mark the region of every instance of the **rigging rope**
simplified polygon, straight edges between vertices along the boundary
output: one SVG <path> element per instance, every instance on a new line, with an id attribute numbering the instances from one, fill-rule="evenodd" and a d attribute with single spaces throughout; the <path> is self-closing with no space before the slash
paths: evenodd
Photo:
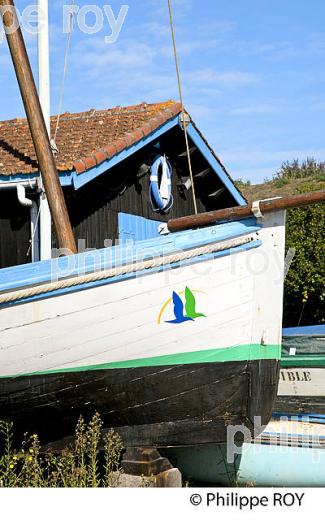
<path id="1" fill-rule="evenodd" d="M 254 237 L 251 235 L 243 238 L 237 238 L 202 246 L 189 250 L 171 253 L 164 256 L 160 256 L 145 260 L 141 260 L 134 263 L 118 266 L 112 268 L 60 280 L 55 282 L 42 284 L 24 289 L 20 289 L 10 292 L 0 293 L 0 304 L 7 304 L 34 297 L 60 290 L 100 281 L 118 276 L 126 275 L 164 266 L 178 264 L 178 267 L 183 267 L 179 263 L 193 258 L 229 250 L 235 251 L 239 248 L 254 241 Z"/>
<path id="2" fill-rule="evenodd" d="M 198 214 L 197 204 L 196 197 L 193 172 L 192 167 L 190 150 L 185 119 L 186 115 L 183 100 L 182 84 L 181 79 L 177 48 L 174 27 L 173 15 L 172 11 L 171 0 L 168 0 L 168 4 L 170 23 L 171 32 L 173 44 L 174 55 L 177 77 L 179 94 L 181 106 L 184 132 L 186 147 L 187 156 L 190 176 L 192 186 L 193 202 L 194 206 L 195 214 Z"/>
<path id="3" fill-rule="evenodd" d="M 65 87 L 65 83 L 67 72 L 68 64 L 68 60 L 70 49 L 71 37 L 73 29 L 74 21 L 74 10 L 75 0 L 71 0 L 70 4 L 69 21 L 69 30 L 67 34 L 66 43 L 64 63 L 63 74 L 62 76 L 61 89 L 59 101 L 59 106 L 54 135 L 53 138 L 54 143 L 55 143 L 59 127 L 59 124 L 62 110 L 64 93 Z"/>

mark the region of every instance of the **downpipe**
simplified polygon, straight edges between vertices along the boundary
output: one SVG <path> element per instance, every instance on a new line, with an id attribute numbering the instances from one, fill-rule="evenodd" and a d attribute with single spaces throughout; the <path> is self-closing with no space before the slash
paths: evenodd
<path id="1" fill-rule="evenodd" d="M 38 206 L 36 202 L 26 197 L 26 190 L 25 185 L 21 183 L 17 185 L 17 196 L 18 200 L 21 205 L 30 209 L 30 222 L 31 244 L 31 256 L 32 262 L 36 262 L 40 260 L 39 253 L 40 249 L 39 238 L 39 230 L 37 229 L 38 223 Z"/>

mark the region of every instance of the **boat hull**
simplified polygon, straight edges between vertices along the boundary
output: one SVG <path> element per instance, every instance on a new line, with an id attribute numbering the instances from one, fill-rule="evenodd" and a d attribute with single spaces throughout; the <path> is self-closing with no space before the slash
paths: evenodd
<path id="1" fill-rule="evenodd" d="M 278 384 L 278 362 L 274 360 L 213 363 L 89 371 L 29 376 L 0 380 L 0 418 L 13 421 L 19 431 L 37 432 L 47 442 L 72 433 L 80 413 L 88 420 L 96 411 L 100 413 L 106 427 L 112 427 L 121 434 L 124 444 L 128 446 L 170 446 L 226 442 L 228 425 L 244 425 L 253 432 L 255 416 L 261 417 L 261 424 L 266 424 L 271 414 Z"/>
<path id="2" fill-rule="evenodd" d="M 260 425 L 269 420 L 277 389 L 281 336 L 284 252 L 284 213 L 268 214 L 261 225 L 252 219 L 173 234 L 125 247 L 107 249 L 66 259 L 0 271 L 0 418 L 11 418 L 20 429 L 36 431 L 50 440 L 71 434 L 80 413 L 87 419 L 96 411 L 102 414 L 105 426 L 119 430 L 127 446 L 173 446 L 225 442 L 228 424 L 254 428 L 255 416 Z M 53 282 L 53 274 L 59 274 L 59 280 Z"/>
<path id="3" fill-rule="evenodd" d="M 325 485 L 325 424 L 272 420 L 267 426 L 266 430 L 253 441 L 244 443 L 240 450 L 237 446 L 237 452 L 233 461 L 226 444 L 205 446 L 196 446 L 180 448 L 168 449 L 163 452 L 181 471 L 184 477 L 194 484 L 252 487 L 260 486 L 297 487 L 321 487 Z"/>
<path id="4" fill-rule="evenodd" d="M 288 414 L 293 415 L 318 414 L 325 415 L 325 363 L 323 359 L 324 367 L 304 366 L 286 368 L 282 368 L 280 372 L 279 389 L 277 399 L 275 405 L 275 412 L 278 414 Z"/>
<path id="5" fill-rule="evenodd" d="M 275 405 L 275 413 L 280 414 L 301 415 L 312 414 L 325 415 L 325 325 L 314 325 L 316 326 L 292 328 L 284 330 L 283 343 L 283 353 L 281 363 L 281 367 L 278 396 Z"/>

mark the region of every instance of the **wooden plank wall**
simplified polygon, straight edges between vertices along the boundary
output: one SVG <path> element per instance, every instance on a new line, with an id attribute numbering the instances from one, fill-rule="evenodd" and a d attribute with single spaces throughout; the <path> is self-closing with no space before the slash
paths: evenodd
<path id="1" fill-rule="evenodd" d="M 76 239 L 85 240 L 85 248 L 105 248 L 105 240 L 111 240 L 113 244 L 118 237 L 118 213 L 122 212 L 142 216 L 148 219 L 161 221 L 193 214 L 194 208 L 191 190 L 180 193 L 178 185 L 189 176 L 187 158 L 183 153 L 185 149 L 184 134 L 178 126 L 159 139 L 159 153 L 154 142 L 77 191 L 72 188 L 65 189 L 65 196 Z M 29 246 L 30 235 L 29 210 L 19 205 L 15 190 L 0 190 L 0 268 L 30 262 L 30 255 L 26 256 Z M 150 164 L 157 153 L 166 154 L 173 167 L 172 191 L 175 203 L 167 216 L 153 212 L 150 205 L 149 196 L 150 172 L 140 169 L 143 164 Z M 215 199 L 208 195 L 223 187 L 217 176 L 212 172 L 196 180 L 196 188 L 198 211 L 201 212 L 235 206 L 237 201 L 226 191 Z M 207 169 L 209 165 L 199 151 L 194 151 L 192 155 L 193 172 L 196 174 Z M 56 248 L 56 239 L 53 235 L 52 245 Z"/>
<path id="2" fill-rule="evenodd" d="M 31 261 L 31 254 L 27 254 L 30 243 L 30 210 L 20 205 L 17 199 L 16 190 L 5 190 L 0 190 L 0 268 L 9 267 L 15 265 L 27 263 Z"/>
<path id="3" fill-rule="evenodd" d="M 159 214 L 152 211 L 149 198 L 150 172 L 140 177 L 139 169 L 143 163 L 149 163 L 157 152 L 153 145 L 148 146 L 110 171 L 76 192 L 72 189 L 66 190 L 66 199 L 75 234 L 76 239 L 85 239 L 87 248 L 102 248 L 106 239 L 114 241 L 118 238 L 118 213 L 123 212 L 141 216 L 152 220 L 163 221 L 173 218 L 189 215 L 194 213 L 192 190 L 180 194 L 178 186 L 184 176 L 188 176 L 187 157 L 178 157 L 185 150 L 184 137 L 180 129 L 176 129 L 160 140 L 160 153 L 166 153 L 173 166 L 175 172 L 172 179 L 172 189 L 174 204 L 168 215 Z M 235 201 L 227 191 L 217 200 L 209 198 L 208 194 L 223 186 L 216 175 L 212 172 L 210 175 L 196 183 L 198 211 L 202 212 L 236 205 Z M 192 157 L 193 167 L 194 172 L 199 172 L 207 168 L 208 164 L 199 152 L 195 152 Z"/>
<path id="4" fill-rule="evenodd" d="M 68 208 L 71 216 L 76 238 L 86 239 L 87 247 L 103 248 L 105 239 L 117 240 L 118 236 L 118 213 L 123 212 L 141 216 L 150 219 L 160 221 L 168 221 L 167 216 L 152 211 L 149 199 L 149 175 L 145 176 L 136 183 L 128 180 L 127 170 L 112 175 L 107 186 L 95 184 L 79 192 L 77 198 L 75 193 L 70 192 L 67 196 Z M 174 195 L 174 204 L 168 216 L 174 217 L 194 213 L 192 194 L 188 191 L 183 199 L 177 195 L 177 181 L 174 177 L 172 190 Z M 122 195 L 112 193 L 111 187 L 117 180 L 121 181 L 124 189 L 123 180 L 128 185 Z"/>

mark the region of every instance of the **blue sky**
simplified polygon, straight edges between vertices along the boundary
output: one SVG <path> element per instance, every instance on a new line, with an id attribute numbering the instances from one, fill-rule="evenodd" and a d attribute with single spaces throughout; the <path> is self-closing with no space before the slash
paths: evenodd
<path id="1" fill-rule="evenodd" d="M 204 0 L 173 0 L 176 36 L 178 43 L 186 107 L 233 176 L 259 183 L 276 172 L 282 161 L 313 156 L 319 160 L 325 160 L 324 132 L 325 128 L 325 0 Z M 89 2 L 74 0 L 81 7 L 91 3 L 100 6 L 110 4 L 117 15 L 123 2 L 130 6 L 117 43 L 105 44 L 105 36 L 112 32 L 106 18 L 102 31 L 93 35 L 83 34 L 76 25 L 72 37 L 70 59 L 63 107 L 63 111 L 77 111 L 138 103 L 143 101 L 152 102 L 178 97 L 168 20 L 167 0 L 98 0 Z M 62 30 L 62 7 L 70 0 L 50 0 L 52 113 L 57 113 L 64 54 L 65 36 Z M 10 60 L 6 43 L 0 44 L 0 80 L 1 84 L 0 119 L 20 117 L 24 114 Z M 33 66 L 36 74 L 36 38 L 27 34 L 27 43 Z M 16 0 L 16 5 L 20 10 L 31 4 L 31 0 Z"/>

